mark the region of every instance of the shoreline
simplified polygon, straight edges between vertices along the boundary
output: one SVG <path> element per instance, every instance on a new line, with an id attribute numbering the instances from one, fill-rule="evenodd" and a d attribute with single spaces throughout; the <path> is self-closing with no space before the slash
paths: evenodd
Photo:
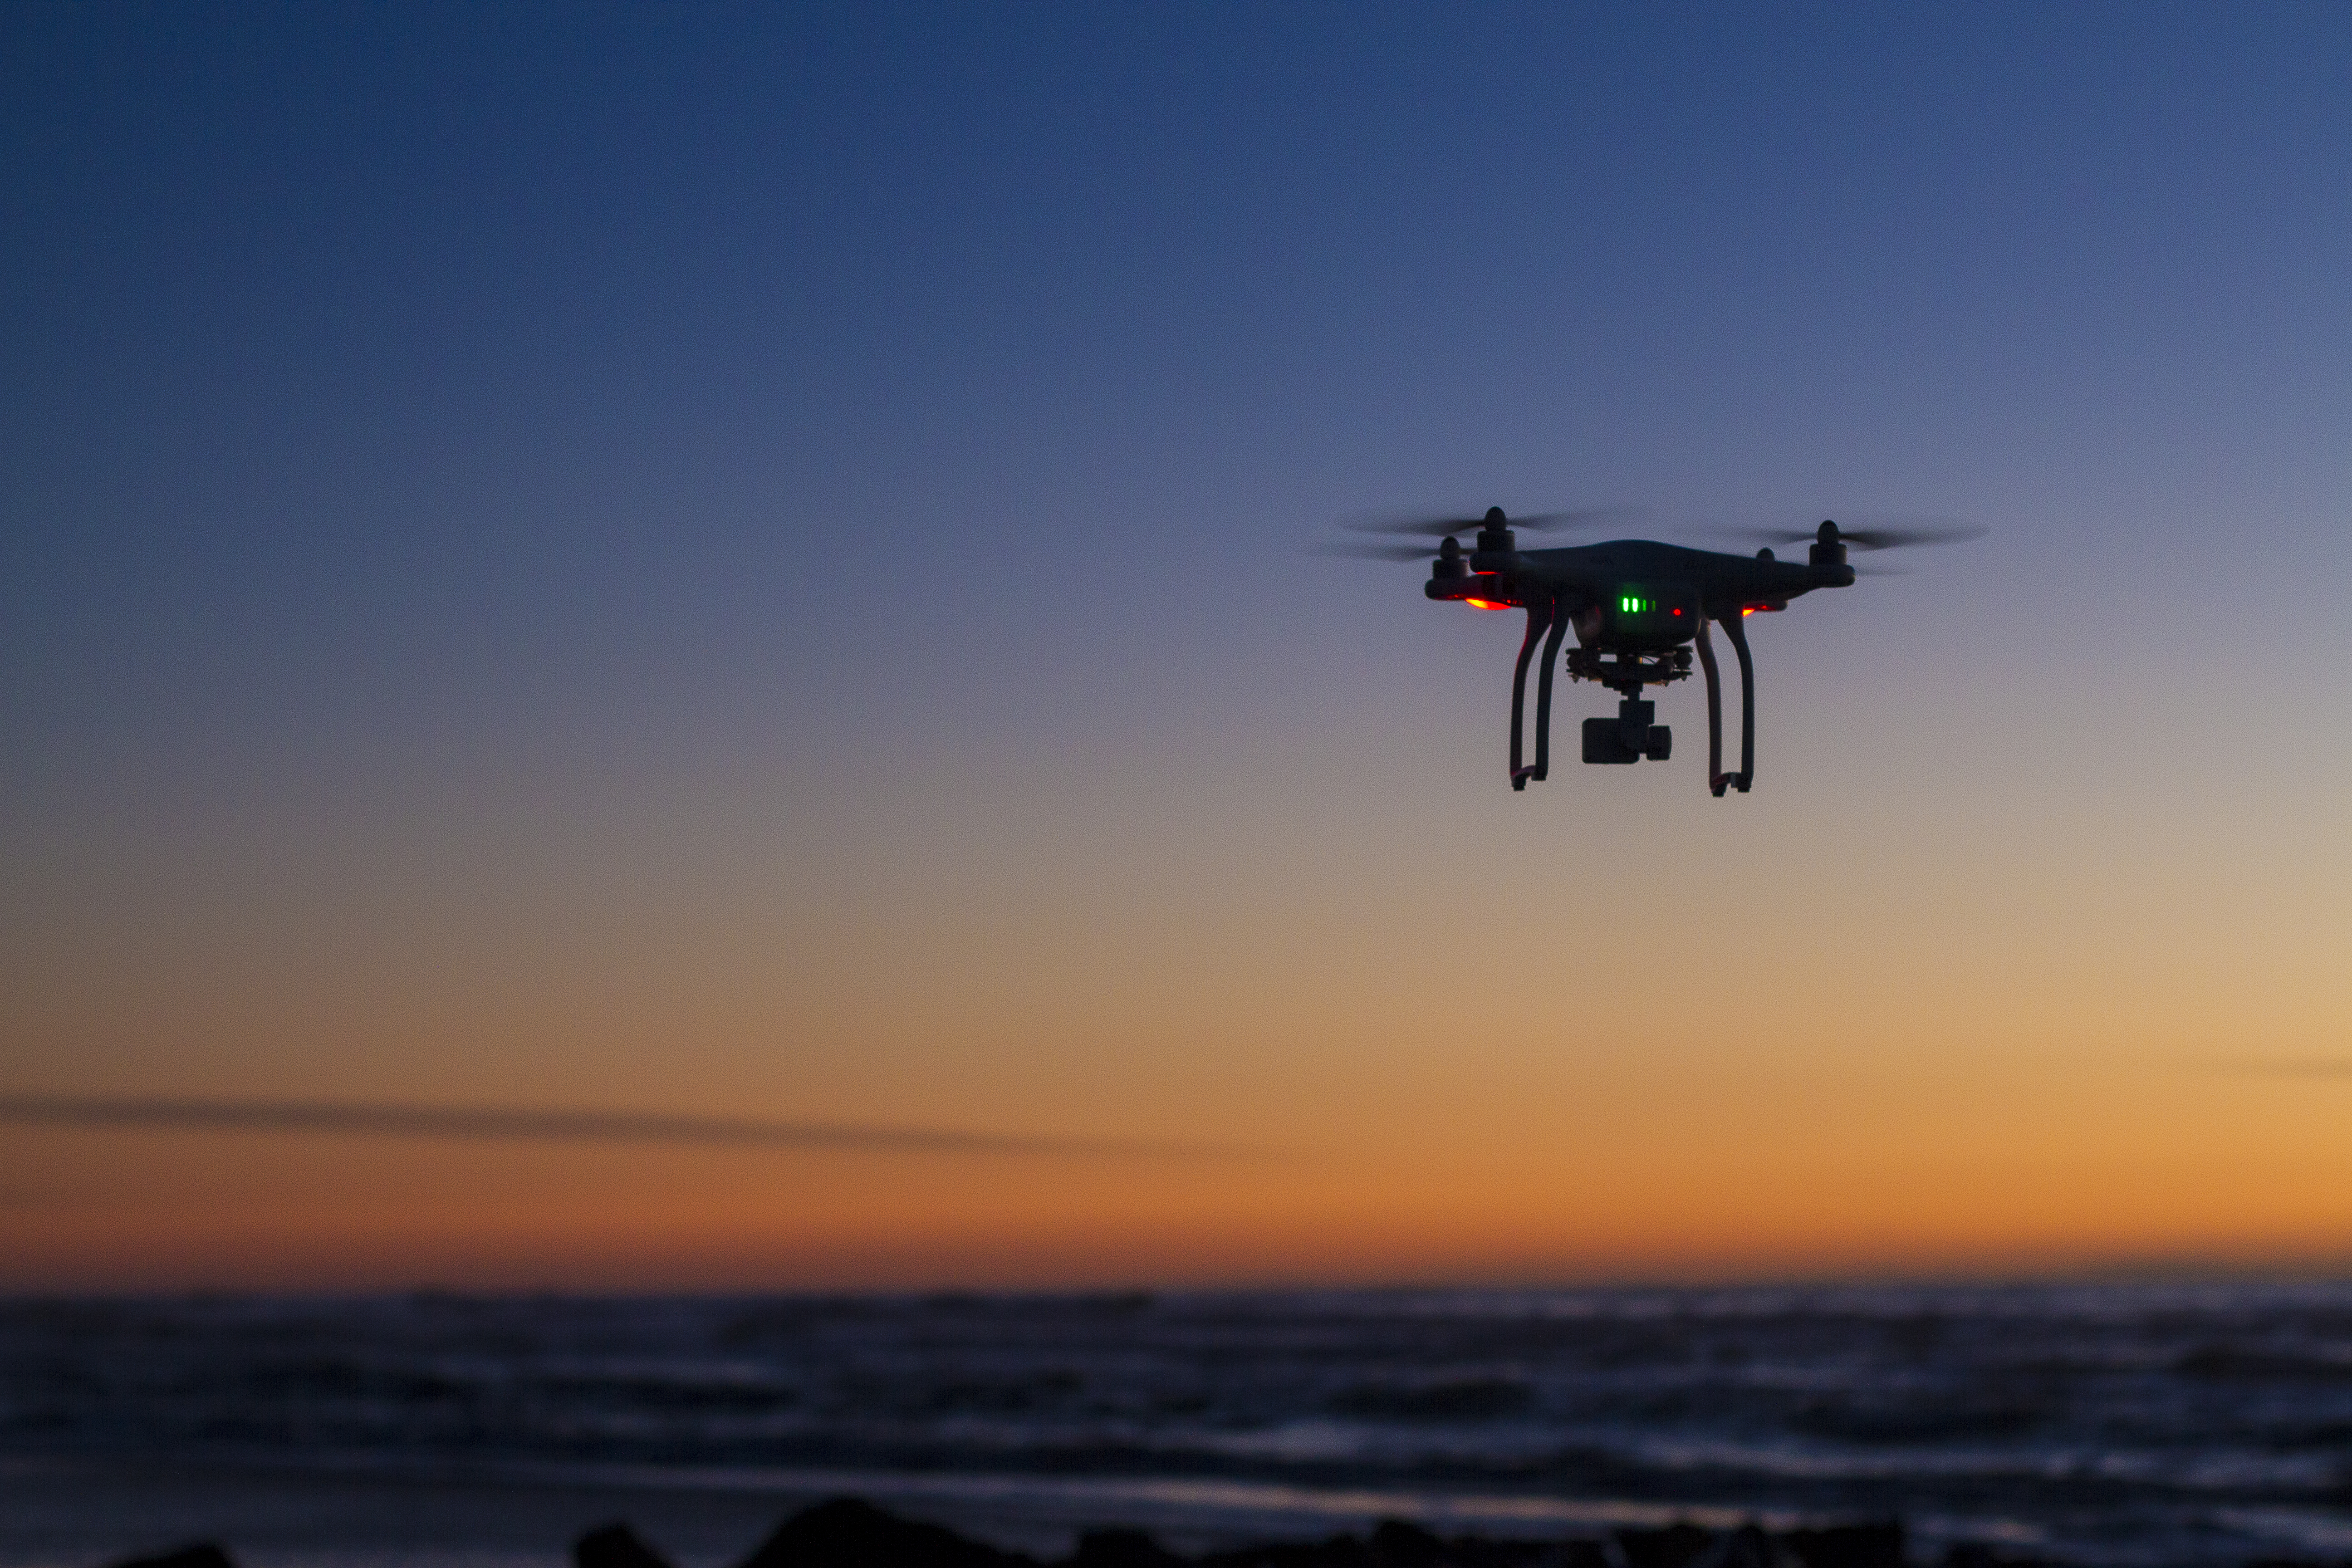
<path id="1" fill-rule="evenodd" d="M 526 1487 L 449 1478 L 421 1490 L 415 1479 L 281 1470 L 268 1478 L 228 1466 L 146 1466 L 147 1508 L 115 1519 L 117 1531 L 145 1532 L 137 1551 L 97 1551 L 69 1530 L 42 1550 L 26 1537 L 23 1504 L 87 1520 L 89 1506 L 141 1483 L 129 1466 L 5 1459 L 0 1473 L 12 1495 L 0 1555 L 5 1568 L 375 1568 L 436 1563 L 451 1568 L 2092 1568 L 2097 1558 L 2039 1556 L 2023 1544 L 1923 1541 L 1899 1519 L 1823 1521 L 1774 1526 L 1752 1520 L 1671 1521 L 1522 1531 L 1446 1530 L 1396 1517 L 1328 1531 L 1288 1531 L 1237 1541 L 1218 1531 L 1201 1541 L 1129 1522 L 962 1519 L 950 1525 L 918 1506 L 888 1506 L 849 1494 L 797 1502 L 738 1489 L 642 1490 L 588 1485 Z M 218 1503 L 224 1486 L 242 1489 L 249 1528 L 155 1535 L 171 1520 L 191 1523 Z M 2330 1558 L 2285 1554 L 2216 1562 L 2215 1568 L 2325 1568 Z"/>
<path id="2" fill-rule="evenodd" d="M 1047 1562 L 1066 1555 L 1088 1529 L 1145 1531 L 1183 1554 L 1197 1555 L 1266 1542 L 1360 1533 L 1391 1518 L 1440 1533 L 1519 1542 L 1690 1523 L 1722 1531 L 1753 1521 L 1780 1531 L 1849 1516 L 1701 1503 L 1291 1483 L 1230 1477 L 1150 1477 L 839 1468 L 711 1468 L 559 1464 L 516 1460 L 398 1464 L 115 1456 L 0 1455 L 0 1491 L 29 1499 L 50 1525 L 29 1530 L 26 1519 L 0 1517 L 0 1568 L 80 1568 L 201 1536 L 247 1537 L 270 1563 L 387 1561 L 412 1547 L 468 1556 L 519 1551 L 530 1560 L 559 1561 L 569 1540 L 593 1521 L 627 1516 L 664 1545 L 675 1534 L 680 1568 L 731 1568 L 751 1542 L 791 1512 L 832 1497 L 857 1496 L 903 1517 L 935 1521 L 982 1542 Z M 64 1545 L 79 1521 L 101 1518 L 142 1531 L 134 1538 L 58 1563 L 53 1552 L 27 1552 L 27 1532 Z M 369 1545 L 340 1548 L 313 1535 L 328 1517 L 367 1536 Z"/>
<path id="3" fill-rule="evenodd" d="M 1685 1521 L 1559 1537 L 1442 1535 L 1404 1520 L 1382 1519 L 1366 1531 L 1348 1531 L 1318 1538 L 1270 1540 L 1188 1553 L 1132 1525 L 1082 1529 L 1066 1551 L 1045 1554 L 1007 1547 L 935 1521 L 892 1511 L 860 1498 L 841 1495 L 795 1510 L 759 1539 L 737 1568 L 1913 1568 L 1902 1523 L 1890 1519 L 1770 1531 L 1752 1522 L 1718 1530 Z M 677 1561 L 629 1521 L 616 1519 L 582 1532 L 570 1548 L 572 1568 L 681 1568 Z M 222 1542 L 205 1540 L 110 1563 L 106 1568 L 252 1568 L 252 1561 Z M 2032 1568 L 2032 1560 L 2003 1558 L 1965 1547 L 1945 1554 L 1947 1568 Z"/>

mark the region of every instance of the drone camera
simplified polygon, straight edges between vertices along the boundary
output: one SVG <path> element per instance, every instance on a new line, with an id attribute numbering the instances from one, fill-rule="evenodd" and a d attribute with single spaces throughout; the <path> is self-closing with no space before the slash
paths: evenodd
<path id="1" fill-rule="evenodd" d="M 1619 716 L 1614 719 L 1597 717 L 1585 719 L 1582 730 L 1582 761 L 1589 764 L 1629 764 L 1642 760 L 1664 761 L 1670 757 L 1672 742 L 1670 727 L 1654 724 L 1654 702 L 1629 698 L 1621 702 Z"/>
<path id="2" fill-rule="evenodd" d="M 1598 717 L 1584 720 L 1582 730 L 1582 761 L 1588 764 L 1609 764 L 1632 763 L 1640 760 L 1640 753 L 1624 745 L 1615 721 Z"/>
<path id="3" fill-rule="evenodd" d="M 1582 761 L 1589 764 L 1630 764 L 1645 759 L 1661 763 L 1670 758 L 1672 747 L 1671 728 L 1661 725 L 1644 726 L 1639 733 L 1639 744 L 1630 743 L 1619 721 L 1596 716 L 1584 721 L 1582 734 Z"/>

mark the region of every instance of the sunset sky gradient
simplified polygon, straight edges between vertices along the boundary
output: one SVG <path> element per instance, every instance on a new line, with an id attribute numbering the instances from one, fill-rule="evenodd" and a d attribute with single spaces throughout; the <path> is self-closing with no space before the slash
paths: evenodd
<path id="1" fill-rule="evenodd" d="M 2352 711 L 2342 590 L 2352 566 L 2352 8 L 2084 6 L 13 7 L 0 28 L 0 1095 L 516 1108 L 973 1132 L 1019 1147 L 744 1147 L 18 1121 L 0 1128 L 0 1289 L 289 1286 L 796 1287 L 1696 1278 L 2352 1261 Z M 1364 508 L 1644 504 L 1655 534 L 1897 514 L 1963 517 L 1993 533 L 1753 623 L 1762 721 L 1754 794 L 1708 799 L 1697 683 L 1657 694 L 1675 760 L 1506 787 L 1504 720 L 1519 619 L 1424 602 L 1413 568 L 1317 558 L 1306 547 Z M 1567 727 L 1610 700 L 1566 687 Z"/>

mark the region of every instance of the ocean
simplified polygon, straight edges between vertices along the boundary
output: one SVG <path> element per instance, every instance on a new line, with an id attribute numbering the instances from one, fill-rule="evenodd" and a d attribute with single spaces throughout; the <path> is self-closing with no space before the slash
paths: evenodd
<path id="1" fill-rule="evenodd" d="M 1442 1289 L 1062 1295 L 202 1297 L 0 1301 L 0 1566 L 91 1568 L 198 1536 L 220 1540 L 250 1568 L 553 1568 L 583 1529 L 625 1518 L 687 1568 L 726 1568 L 793 1507 L 846 1492 L 1041 1554 L 1066 1551 L 1081 1527 L 1138 1524 L 1182 1549 L 1318 1535 L 1401 1516 L 1447 1532 L 1559 1537 L 1673 1521 L 1790 1524 L 1900 1516 L 1922 1562 L 1961 1542 L 2073 1563 L 2163 1565 L 2352 1557 L 2352 1283 L 2225 1282 L 1586 1289 Z"/>

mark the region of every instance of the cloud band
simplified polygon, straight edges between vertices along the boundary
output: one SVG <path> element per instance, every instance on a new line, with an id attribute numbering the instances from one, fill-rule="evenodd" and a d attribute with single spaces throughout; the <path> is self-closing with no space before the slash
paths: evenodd
<path id="1" fill-rule="evenodd" d="M 244 1131 L 522 1142 L 622 1143 L 879 1152 L 1086 1156 L 1200 1156 L 1230 1151 L 1147 1142 L 1012 1135 L 971 1131 L 825 1122 L 777 1121 L 596 1110 L 439 1106 L 296 1100 L 73 1097 L 0 1094 L 0 1123 L 102 1130 Z"/>

